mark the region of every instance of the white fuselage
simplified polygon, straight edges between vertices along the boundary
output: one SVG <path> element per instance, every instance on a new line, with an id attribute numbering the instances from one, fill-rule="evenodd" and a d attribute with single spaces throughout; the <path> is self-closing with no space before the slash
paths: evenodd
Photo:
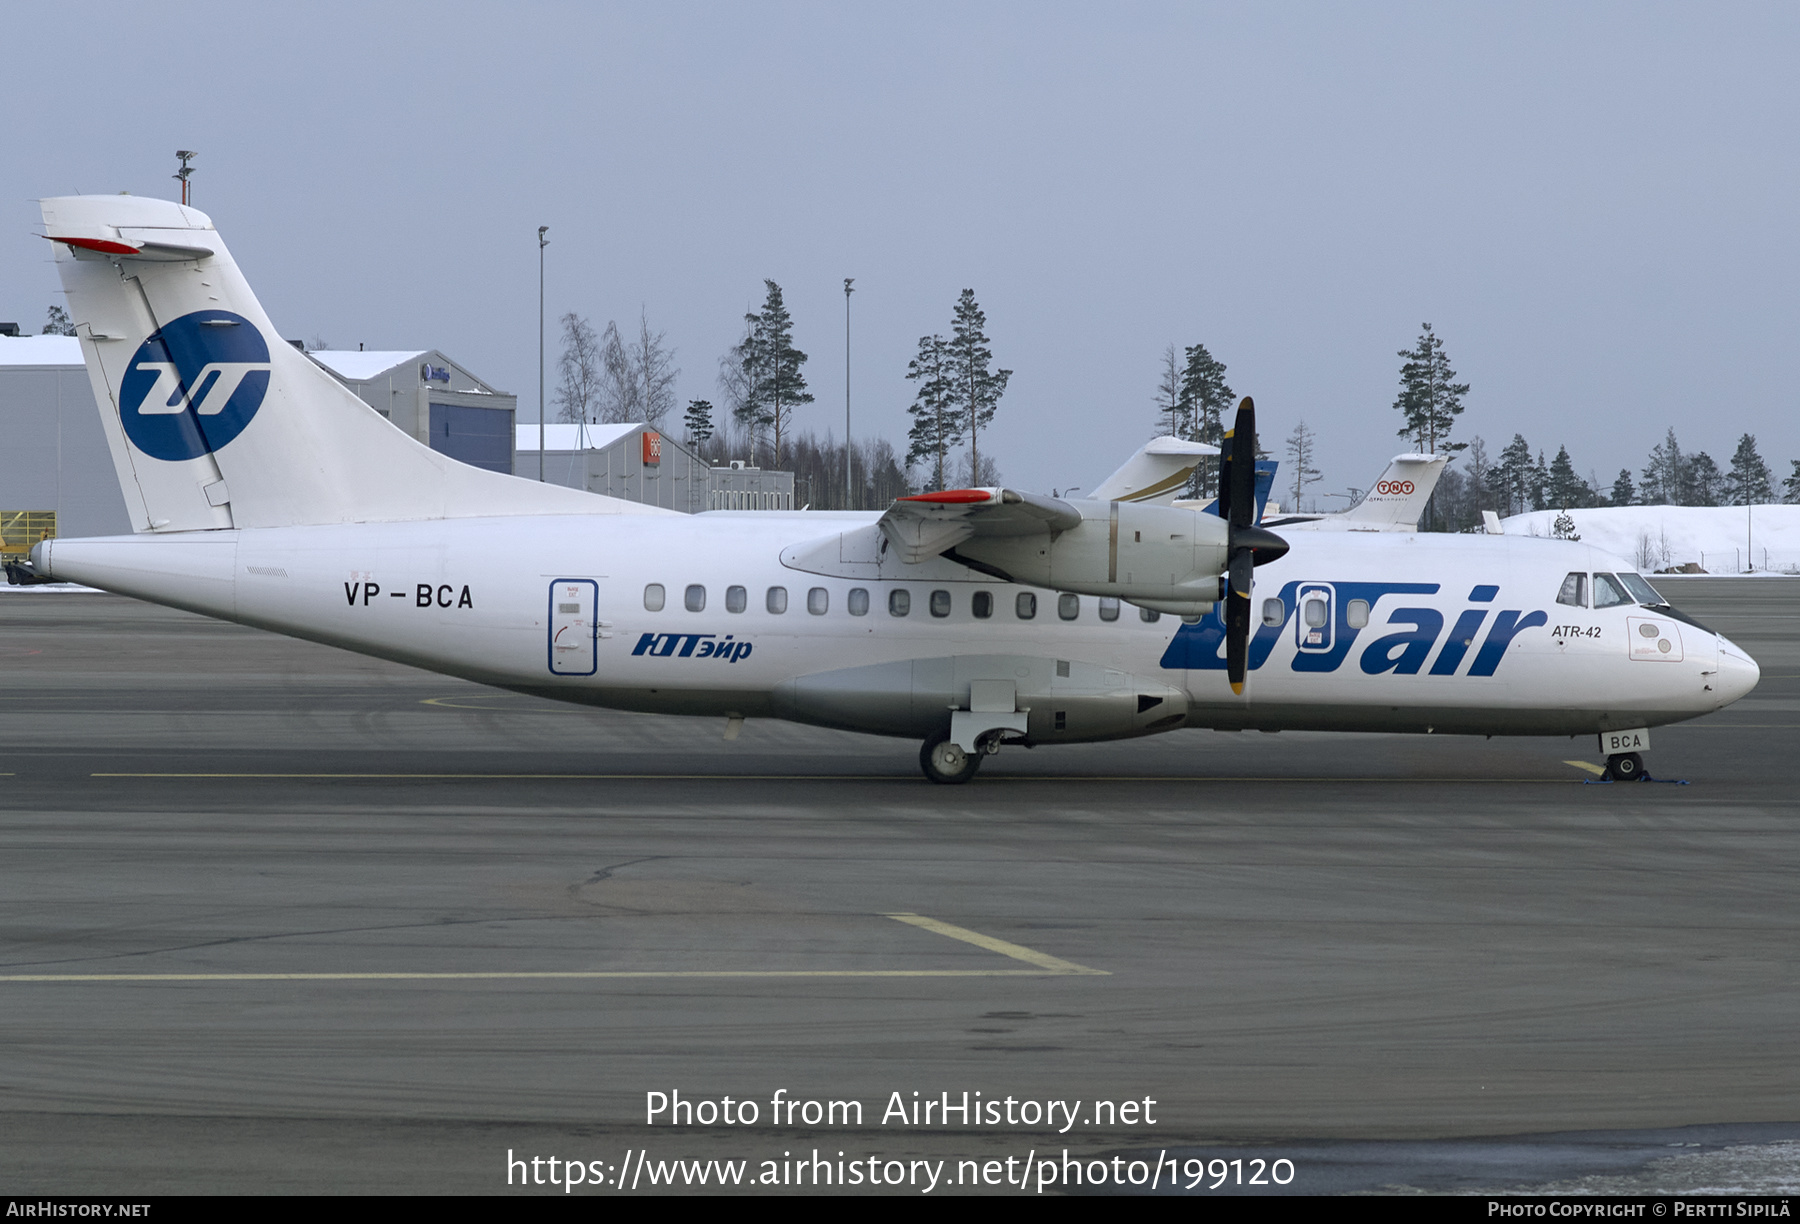
<path id="1" fill-rule="evenodd" d="M 818 543 L 867 526 L 876 516 L 801 514 L 679 516 L 553 515 L 192 532 L 51 542 L 42 563 L 60 577 L 502 687 L 580 703 L 671 713 L 782 717 L 896 735 L 929 735 L 967 702 L 971 680 L 1011 680 L 1035 742 L 1117 738 L 1184 726 L 1564 735 L 1666 723 L 1714 711 L 1755 686 L 1757 665 L 1723 637 L 1647 607 L 1577 608 L 1555 602 L 1566 572 L 1618 571 L 1624 565 L 1585 545 L 1535 539 L 1426 535 L 1296 535 L 1289 555 L 1256 571 L 1250 681 L 1242 698 L 1228 688 L 1218 618 L 1145 620 L 1136 607 L 1001 582 L 940 560 L 920 569 L 817 565 Z M 783 562 L 812 557 L 810 571 Z"/>

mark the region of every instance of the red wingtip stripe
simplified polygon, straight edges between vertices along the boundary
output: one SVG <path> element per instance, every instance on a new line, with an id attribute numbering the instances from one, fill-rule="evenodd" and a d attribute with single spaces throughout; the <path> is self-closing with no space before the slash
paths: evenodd
<path id="1" fill-rule="evenodd" d="M 140 253 L 141 248 L 103 239 L 67 237 L 44 235 L 48 240 L 102 253 L 135 254 Z"/>
<path id="2" fill-rule="evenodd" d="M 963 504 L 985 502 L 991 500 L 992 494 L 986 490 L 972 489 L 948 490 L 904 497 L 897 500 L 915 501 L 942 504 Z"/>

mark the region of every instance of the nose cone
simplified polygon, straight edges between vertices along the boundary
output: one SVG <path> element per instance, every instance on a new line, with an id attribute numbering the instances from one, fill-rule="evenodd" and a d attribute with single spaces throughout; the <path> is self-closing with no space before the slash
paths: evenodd
<path id="1" fill-rule="evenodd" d="M 1714 679 L 1714 687 L 1719 706 L 1729 705 L 1751 692 L 1760 680 L 1760 668 L 1748 654 L 1720 634 L 1718 640 L 1718 672 Z"/>

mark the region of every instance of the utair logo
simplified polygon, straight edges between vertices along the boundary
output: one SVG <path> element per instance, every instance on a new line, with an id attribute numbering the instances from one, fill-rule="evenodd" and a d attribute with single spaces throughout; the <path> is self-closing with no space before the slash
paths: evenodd
<path id="1" fill-rule="evenodd" d="M 267 393 L 272 368 L 268 346 L 256 327 L 240 315 L 220 310 L 205 310 L 178 317 L 150 336 L 136 351 L 120 385 L 120 410 L 125 432 L 137 449 L 159 460 L 182 461 L 221 449 L 240 434 L 257 412 Z"/>
<path id="2" fill-rule="evenodd" d="M 1492 677 L 1505 659 L 1510 644 L 1523 632 L 1548 625 L 1548 616 L 1541 610 L 1494 608 L 1500 590 L 1498 584 L 1477 584 L 1469 591 L 1465 606 L 1438 598 L 1439 583 L 1311 582 L 1291 581 L 1270 598 L 1260 600 L 1262 623 L 1248 644 L 1247 663 L 1250 670 L 1262 669 L 1284 637 L 1292 640 L 1294 652 L 1288 667 L 1294 672 L 1335 672 L 1351 658 L 1365 675 Z M 1219 604 L 1214 613 L 1178 630 L 1160 662 L 1165 669 L 1226 670 L 1225 631 Z"/>
<path id="3" fill-rule="evenodd" d="M 632 652 L 632 656 L 671 657 L 720 660 L 734 663 L 750 656 L 753 647 L 751 642 L 734 640 L 735 635 L 727 634 L 721 640 L 717 634 L 703 633 L 662 633 L 644 632 Z"/>

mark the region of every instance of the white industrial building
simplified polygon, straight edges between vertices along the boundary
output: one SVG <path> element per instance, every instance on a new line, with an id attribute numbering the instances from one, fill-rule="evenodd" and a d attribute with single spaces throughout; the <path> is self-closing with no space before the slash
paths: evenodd
<path id="1" fill-rule="evenodd" d="M 794 473 L 766 470 L 737 463 L 714 468 L 688 447 L 641 422 L 609 424 L 556 423 L 543 425 L 543 478 L 549 482 L 689 513 L 711 510 L 785 510 L 794 508 Z M 515 474 L 532 480 L 539 476 L 539 424 L 517 425 Z"/>

